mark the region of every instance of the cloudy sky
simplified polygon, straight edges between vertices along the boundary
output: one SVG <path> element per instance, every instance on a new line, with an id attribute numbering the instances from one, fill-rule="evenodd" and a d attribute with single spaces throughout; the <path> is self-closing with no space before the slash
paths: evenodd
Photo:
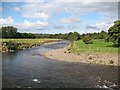
<path id="1" fill-rule="evenodd" d="M 4 26 L 11 25 L 17 27 L 19 32 L 23 32 L 42 33 L 65 33 L 77 31 L 78 32 L 81 34 L 83 33 L 94 32 L 98 32 L 103 31 L 101 30 L 107 31 L 110 26 L 113 25 L 114 21 L 117 20 L 118 16 L 118 2 L 95 2 L 95 0 L 84 0 L 84 2 L 76 0 L 72 0 L 64 2 L 63 0 L 42 0 L 34 2 L 31 0 L 27 1 L 29 0 L 17 0 L 20 2 L 16 2 L 12 0 L 4 0 L 0 5 L 0 11 L 2 14 L 2 16 L 0 16 L 0 25 Z"/>

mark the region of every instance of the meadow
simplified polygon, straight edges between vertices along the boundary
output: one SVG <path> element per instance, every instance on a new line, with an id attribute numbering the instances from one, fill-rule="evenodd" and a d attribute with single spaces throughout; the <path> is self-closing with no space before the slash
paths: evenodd
<path id="1" fill-rule="evenodd" d="M 2 43 L 0 47 L 1 47 L 1 51 L 4 52 L 9 52 L 11 50 L 23 50 L 24 49 L 36 47 L 42 45 L 40 44 L 51 42 L 58 41 L 61 39 L 52 39 L 42 38 L 40 39 L 2 39 L 0 40 Z"/>
<path id="2" fill-rule="evenodd" d="M 18 43 L 23 43 L 36 44 L 40 44 L 46 42 L 58 40 L 60 39 L 50 39 L 46 38 L 42 38 L 40 39 L 2 39 L 2 42 L 7 42 L 12 41 L 17 43 L 20 42 Z"/>
<path id="3" fill-rule="evenodd" d="M 86 44 L 81 40 L 76 41 L 70 44 L 69 46 L 73 53 L 74 52 L 83 52 L 87 51 L 94 52 L 107 52 L 114 53 L 118 53 L 118 48 L 116 47 L 111 46 L 113 45 L 113 42 L 105 42 L 105 40 L 99 39 L 94 39 L 92 40 L 93 44 Z"/>

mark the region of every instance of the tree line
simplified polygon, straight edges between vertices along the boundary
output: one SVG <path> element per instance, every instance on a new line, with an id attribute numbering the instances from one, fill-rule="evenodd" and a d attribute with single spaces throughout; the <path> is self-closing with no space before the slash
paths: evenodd
<path id="1" fill-rule="evenodd" d="M 4 26 L 6 27 L 1 27 L 0 34 L 1 32 L 2 38 L 53 38 L 62 39 L 66 39 L 72 41 L 76 41 L 86 36 L 87 35 L 91 37 L 93 39 L 105 39 L 107 36 L 107 32 L 103 31 L 102 31 L 99 33 L 89 33 L 80 35 L 78 32 L 71 32 L 63 34 L 62 33 L 56 34 L 41 34 L 35 33 L 37 34 L 29 33 L 23 33 L 17 32 L 17 28 L 16 28 L 12 26 Z"/>
<path id="2" fill-rule="evenodd" d="M 5 27 L 1 27 L 0 32 L 2 34 L 0 34 L 2 38 L 51 38 L 62 39 L 66 39 L 72 41 L 80 39 L 80 34 L 77 32 L 73 32 L 62 34 L 61 33 L 57 34 L 42 34 L 34 33 L 36 34 L 30 33 L 23 33 L 17 32 L 17 28 L 16 28 L 12 26 L 3 26 Z"/>

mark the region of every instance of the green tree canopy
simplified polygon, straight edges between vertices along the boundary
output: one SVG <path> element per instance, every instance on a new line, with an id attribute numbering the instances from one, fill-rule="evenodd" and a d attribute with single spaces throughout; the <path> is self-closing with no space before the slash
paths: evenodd
<path id="1" fill-rule="evenodd" d="M 88 35 L 87 35 L 82 38 L 82 39 L 85 44 L 93 44 L 91 37 Z"/>
<path id="2" fill-rule="evenodd" d="M 77 32 L 71 33 L 71 32 L 67 35 L 69 35 L 68 38 L 68 40 L 72 41 L 76 41 L 80 39 L 80 34 Z"/>
<path id="3" fill-rule="evenodd" d="M 12 26 L 6 26 L 1 28 L 2 32 L 2 37 L 7 38 L 15 38 L 17 33 L 17 28 L 16 28 Z"/>
<path id="4" fill-rule="evenodd" d="M 108 37 L 106 40 L 109 42 L 110 41 L 114 42 L 114 45 L 119 46 L 120 46 L 120 20 L 116 20 L 114 23 L 114 25 L 109 28 L 108 33 L 109 36 Z"/>

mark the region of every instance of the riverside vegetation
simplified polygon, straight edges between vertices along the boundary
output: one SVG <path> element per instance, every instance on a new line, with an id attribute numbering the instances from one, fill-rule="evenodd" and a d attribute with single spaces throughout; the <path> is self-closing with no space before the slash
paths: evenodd
<path id="1" fill-rule="evenodd" d="M 92 42 L 94 44 L 86 44 L 81 40 L 75 41 L 70 44 L 67 46 L 63 48 L 50 51 L 44 53 L 45 56 L 51 59 L 56 60 L 69 62 L 76 63 L 85 63 L 92 64 L 107 65 L 118 66 L 118 49 L 117 47 L 113 47 L 113 42 L 106 43 L 104 40 L 99 39 L 96 39 L 92 40 Z"/>
<path id="2" fill-rule="evenodd" d="M 23 50 L 29 48 L 33 48 L 39 46 L 44 43 L 55 42 L 55 41 L 59 41 L 61 39 L 47 39 L 43 38 L 45 39 L 2 39 L 1 42 L 2 40 L 0 47 L 1 48 L 0 51 L 3 52 L 14 52 L 16 50 Z"/>
<path id="3" fill-rule="evenodd" d="M 72 43 L 67 46 L 67 47 L 60 49 L 49 51 L 43 54 L 47 57 L 55 60 L 57 60 L 71 62 L 79 62 L 92 64 L 96 64 L 113 65 L 118 66 L 118 56 L 120 49 L 119 51 L 120 43 L 120 20 L 118 20 L 114 22 L 114 25 L 109 28 L 108 33 L 107 33 L 103 31 L 101 33 L 97 34 L 97 33 L 93 33 L 83 34 L 81 39 L 75 40 L 70 42 Z M 97 38 L 96 34 L 97 35 L 99 36 Z M 59 53 L 59 54 L 57 53 L 58 51 Z"/>
<path id="4" fill-rule="evenodd" d="M 73 52 L 78 52 L 76 53 L 88 51 L 91 52 L 104 52 L 102 53 L 106 52 L 107 54 L 107 52 L 112 53 L 118 53 L 118 48 L 117 47 L 113 47 L 114 42 L 113 44 L 113 42 L 109 42 L 107 43 L 102 39 L 93 39 L 92 42 L 94 44 L 86 44 L 81 40 L 76 41 L 70 44 L 69 47 L 70 49 L 68 50 L 71 50 Z"/>

